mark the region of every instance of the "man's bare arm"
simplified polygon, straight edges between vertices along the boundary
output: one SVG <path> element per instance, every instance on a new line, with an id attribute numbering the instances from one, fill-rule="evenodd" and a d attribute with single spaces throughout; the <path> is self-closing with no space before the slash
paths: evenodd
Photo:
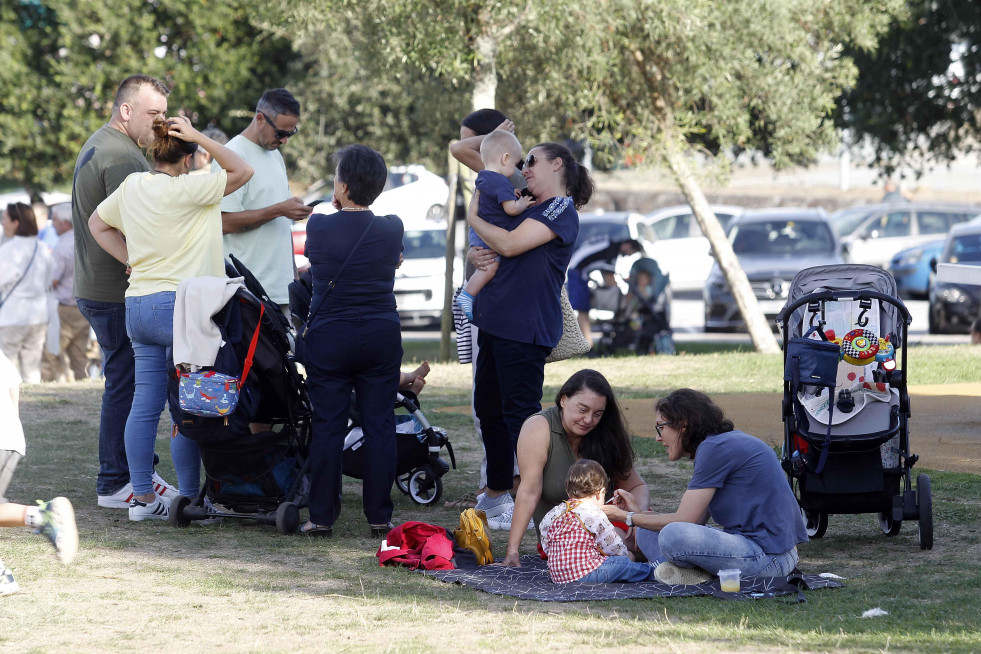
<path id="1" fill-rule="evenodd" d="M 222 224 L 223 234 L 237 233 L 252 230 L 280 216 L 285 216 L 291 220 L 302 220 L 308 217 L 313 209 L 307 206 L 298 198 L 294 197 L 261 209 L 249 210 L 237 212 L 222 212 Z"/>

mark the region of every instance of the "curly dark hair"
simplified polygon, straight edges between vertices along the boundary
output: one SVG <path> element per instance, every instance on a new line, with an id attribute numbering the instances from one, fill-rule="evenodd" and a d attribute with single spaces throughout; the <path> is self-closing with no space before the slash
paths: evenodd
<path id="1" fill-rule="evenodd" d="M 681 445 L 690 458 L 694 459 L 698 447 L 707 437 L 735 430 L 734 425 L 725 415 L 722 409 L 715 404 L 707 395 L 693 389 L 683 388 L 674 391 L 656 403 L 656 411 L 673 427 L 681 432 Z"/>
<path id="2" fill-rule="evenodd" d="M 555 398 L 555 404 L 561 410 L 561 398 L 570 397 L 584 390 L 589 390 L 606 398 L 607 404 L 602 416 L 592 431 L 583 438 L 580 444 L 579 453 L 583 459 L 591 459 L 596 461 L 602 466 L 608 477 L 614 481 L 624 479 L 628 476 L 633 468 L 635 455 L 622 411 L 609 383 L 603 375 L 597 371 L 589 369 L 583 369 L 572 375 L 561 388 Z"/>

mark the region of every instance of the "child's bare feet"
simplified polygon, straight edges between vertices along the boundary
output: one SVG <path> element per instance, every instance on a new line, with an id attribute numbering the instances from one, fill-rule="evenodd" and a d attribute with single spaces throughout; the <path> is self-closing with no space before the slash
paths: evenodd
<path id="1" fill-rule="evenodd" d="M 425 378 L 429 373 L 431 368 L 429 362 L 425 359 L 417 368 L 412 374 L 418 377 Z"/>

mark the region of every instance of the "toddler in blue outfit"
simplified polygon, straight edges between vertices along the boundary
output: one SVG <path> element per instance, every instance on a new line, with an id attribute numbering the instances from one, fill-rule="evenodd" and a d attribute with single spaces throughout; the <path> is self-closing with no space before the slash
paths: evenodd
<path id="1" fill-rule="evenodd" d="M 518 195 L 509 179 L 514 173 L 522 157 L 521 145 L 513 134 L 499 129 L 487 135 L 481 143 L 480 155 L 485 169 L 478 173 L 475 185 L 480 192 L 478 212 L 481 218 L 498 227 L 506 228 L 513 218 L 522 214 L 534 201 L 532 197 Z M 477 294 L 495 276 L 499 264 L 496 262 L 484 270 L 478 270 L 471 276 L 464 289 L 459 294 L 456 301 L 469 320 L 473 320 L 473 305 Z M 471 227 L 469 234 L 470 247 L 488 247 Z"/>

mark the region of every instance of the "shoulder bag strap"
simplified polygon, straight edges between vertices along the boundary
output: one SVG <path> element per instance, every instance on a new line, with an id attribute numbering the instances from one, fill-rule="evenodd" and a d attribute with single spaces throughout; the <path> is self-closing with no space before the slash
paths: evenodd
<path id="1" fill-rule="evenodd" d="M 351 250 L 349 254 L 328 285 L 324 294 L 320 296 L 317 305 L 311 308 L 304 325 L 304 329 L 301 335 L 305 337 L 312 319 L 325 299 L 331 293 L 344 269 L 362 242 L 375 221 L 376 215 L 372 217 L 362 234 Z"/>
<path id="2" fill-rule="evenodd" d="M 6 299 L 10 297 L 10 296 L 27 274 L 30 269 L 38 249 L 39 244 L 36 240 L 35 246 L 30 259 L 22 275 L 17 280 L 8 292 L 4 298 L 0 298 L 0 306 L 2 306 Z"/>
<path id="3" fill-rule="evenodd" d="M 260 299 L 260 310 L 256 327 L 251 340 L 244 364 L 242 374 L 239 381 L 239 390 L 243 388 L 252 366 L 264 312 L 264 304 Z"/>

